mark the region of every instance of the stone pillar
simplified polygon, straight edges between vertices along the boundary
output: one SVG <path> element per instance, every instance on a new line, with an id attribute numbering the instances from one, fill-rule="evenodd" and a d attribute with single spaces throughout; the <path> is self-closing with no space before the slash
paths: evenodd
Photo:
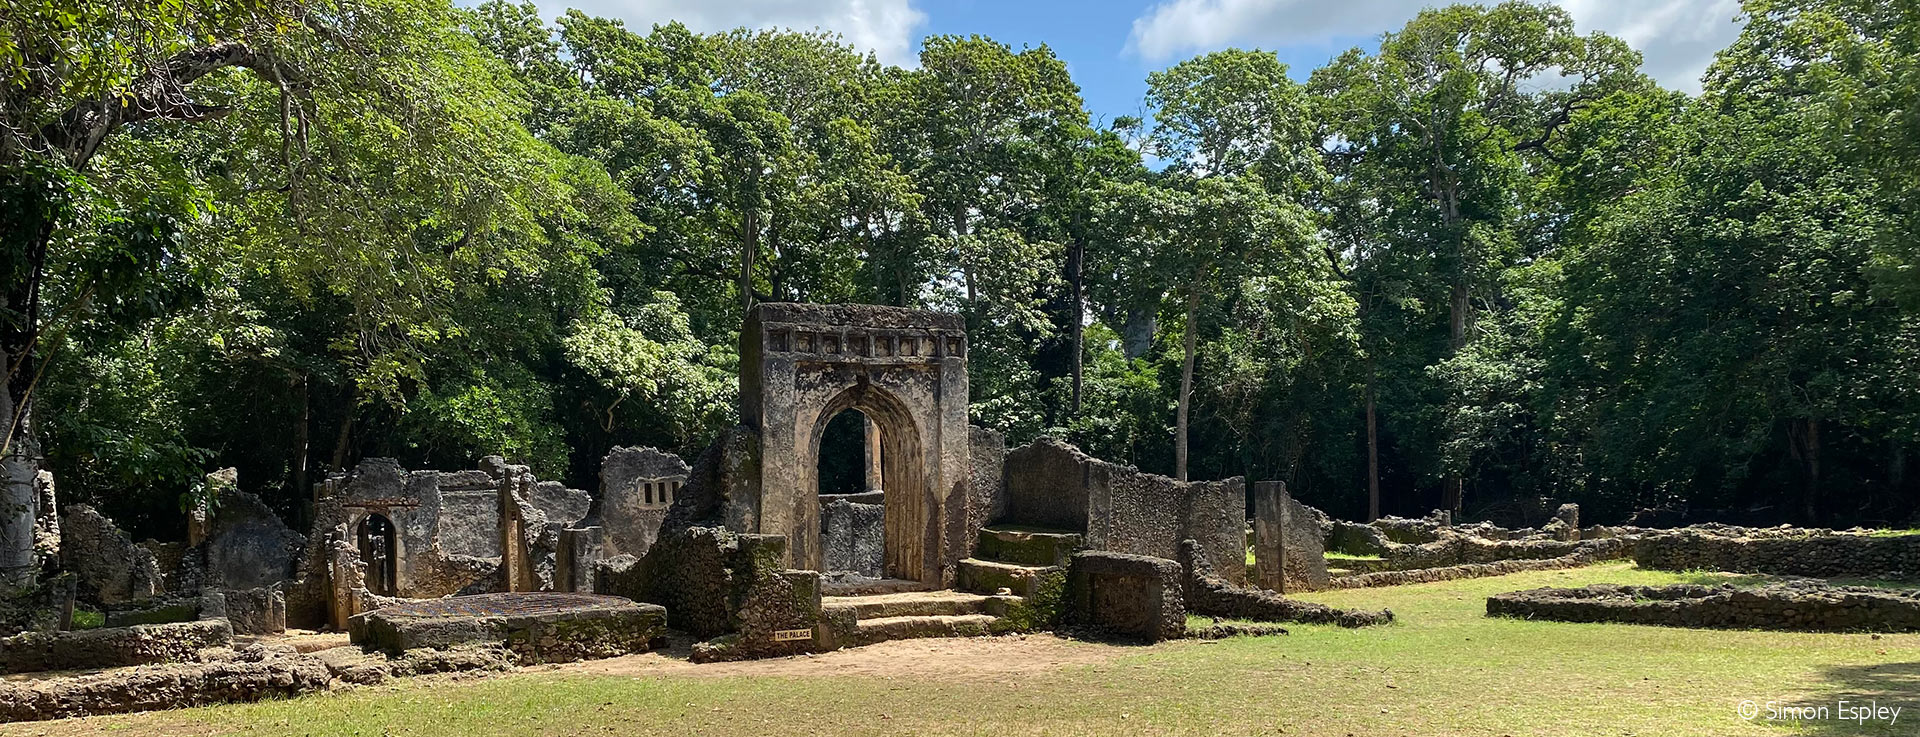
<path id="1" fill-rule="evenodd" d="M 1329 582 L 1319 522 L 1313 511 L 1290 497 L 1283 482 L 1267 481 L 1254 483 L 1255 531 L 1255 584 L 1279 593 L 1294 593 L 1324 589 Z"/>
<path id="2" fill-rule="evenodd" d="M 883 478 L 881 458 L 881 440 L 879 427 L 871 417 L 865 417 L 863 412 L 865 432 L 865 491 L 871 492 L 883 490 Z"/>
<path id="3" fill-rule="evenodd" d="M 1278 481 L 1260 481 L 1253 484 L 1255 518 L 1253 526 L 1254 535 L 1253 546 L 1255 560 L 1254 583 L 1260 587 L 1275 591 L 1283 591 L 1281 530 L 1284 506 L 1281 499 L 1285 494 L 1285 483 Z"/>
<path id="4" fill-rule="evenodd" d="M 517 497 L 520 480 L 519 469 L 509 466 L 500 478 L 499 495 L 499 525 L 501 561 L 500 572 L 505 591 L 514 592 L 532 590 L 525 582 L 528 572 L 524 570 L 525 555 L 522 531 L 524 523 Z"/>
<path id="5" fill-rule="evenodd" d="M 62 538 L 54 476 L 50 471 L 40 470 L 36 477 L 35 491 L 38 508 L 35 532 L 36 567 L 44 569 L 58 560 Z"/>

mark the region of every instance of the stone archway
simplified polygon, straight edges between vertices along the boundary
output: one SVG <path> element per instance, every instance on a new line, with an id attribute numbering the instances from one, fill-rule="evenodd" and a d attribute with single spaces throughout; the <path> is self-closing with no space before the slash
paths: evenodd
<path id="1" fill-rule="evenodd" d="M 802 506 L 813 515 L 811 521 L 802 514 L 794 523 L 818 535 L 818 504 L 805 504 L 807 498 L 819 499 L 818 469 L 822 440 L 831 418 L 851 408 L 866 416 L 879 435 L 884 514 L 884 572 L 888 577 L 924 581 L 921 568 L 927 546 L 939 546 L 939 539 L 927 517 L 925 465 L 920 431 L 907 404 L 886 390 L 861 381 L 825 403 L 812 419 L 808 453 L 800 460 Z M 796 557 L 796 564 L 821 569 L 819 544 L 814 542 L 806 558 Z"/>
<path id="2" fill-rule="evenodd" d="M 821 567 L 818 496 L 818 452 L 827 421 L 843 410 L 856 408 L 873 420 L 880 433 L 885 512 L 886 574 L 938 586 L 951 583 L 954 564 L 964 556 L 964 496 L 970 465 L 967 425 L 966 338 L 959 315 L 868 305 L 819 305 L 764 303 L 752 308 L 742 333 L 741 394 L 743 421 L 760 435 L 759 498 L 740 531 L 787 536 L 787 564 L 817 570 Z"/>

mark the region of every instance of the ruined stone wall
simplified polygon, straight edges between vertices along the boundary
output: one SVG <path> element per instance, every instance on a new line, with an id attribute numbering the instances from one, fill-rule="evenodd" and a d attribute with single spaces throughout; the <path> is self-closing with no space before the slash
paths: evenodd
<path id="1" fill-rule="evenodd" d="M 728 565 L 732 552 L 738 548 L 737 535 L 721 527 L 689 527 L 669 531 L 656 541 L 645 557 L 619 556 L 596 563 L 595 593 L 617 595 L 666 607 L 670 626 L 701 638 L 711 638 L 727 633 L 732 627 L 729 599 L 732 589 L 732 574 Z"/>
<path id="2" fill-rule="evenodd" d="M 1817 577 L 1900 578 L 1920 577 L 1920 535 L 1876 536 L 1803 529 L 1791 535 L 1777 529 L 1768 537 L 1749 536 L 1753 531 L 1700 528 L 1642 535 L 1634 548 L 1634 558 L 1640 567 L 1664 570 L 1703 570 Z"/>
<path id="3" fill-rule="evenodd" d="M 1861 587 L 1837 587 L 1818 582 L 1802 581 L 1756 588 L 1714 587 L 1695 585 L 1647 586 L 1595 585 L 1577 589 L 1546 588 L 1500 594 L 1487 599 L 1487 615 L 1575 622 L 1607 622 L 1704 628 L 1761 629 L 1800 631 L 1855 631 L 1900 632 L 1920 631 L 1920 592 Z"/>
<path id="4" fill-rule="evenodd" d="M 1172 560 L 1178 556 L 1181 540 L 1195 539 L 1224 578 L 1236 584 L 1244 582 L 1246 503 L 1244 480 L 1237 478 L 1207 482 L 1183 482 L 1096 459 L 1056 439 L 1044 438 L 1008 453 L 1006 462 L 1007 512 L 998 522 L 1085 532 L 1084 542 L 1089 548 Z"/>
<path id="5" fill-rule="evenodd" d="M 1357 627 L 1389 623 L 1394 620 L 1391 611 L 1372 612 L 1339 609 L 1316 603 L 1289 599 L 1273 591 L 1234 585 L 1217 575 L 1191 540 L 1183 543 L 1180 563 L 1184 572 L 1184 597 L 1188 611 L 1203 615 L 1263 622 L 1294 622 L 1338 625 L 1344 627 Z"/>
<path id="6" fill-rule="evenodd" d="M 339 626 L 352 601 L 376 593 L 407 598 L 429 598 L 501 590 L 552 590 L 555 585 L 561 531 L 581 522 L 592 502 L 589 493 L 536 479 L 526 466 L 509 464 L 495 455 L 481 460 L 479 469 L 453 472 L 405 470 L 394 459 L 366 458 L 349 474 L 337 474 L 323 482 L 315 509 L 314 531 L 292 563 L 292 580 L 284 586 L 290 625 L 297 627 Z M 366 578 L 382 575 L 356 552 L 367 524 L 377 515 L 393 525 L 394 586 L 392 591 L 377 592 Z M 510 546 L 515 559 L 504 560 Z M 516 573 L 510 581 L 505 570 Z"/>
<path id="7" fill-rule="evenodd" d="M 1557 570 L 1587 566 L 1599 562 L 1627 557 L 1632 550 L 1630 542 L 1622 539 L 1588 540 L 1570 554 L 1556 558 L 1505 560 L 1419 569 L 1382 571 L 1330 578 L 1328 588 L 1341 589 L 1404 585 L 1494 576 L 1528 571 Z"/>
<path id="8" fill-rule="evenodd" d="M 1382 554 L 1391 570 L 1410 570 L 1470 564 L 1478 564 L 1509 560 L 1534 560 L 1556 558 L 1569 555 L 1581 549 L 1581 543 L 1544 539 L 1514 540 L 1492 540 L 1478 536 L 1446 531 L 1438 541 L 1417 545 L 1389 544 Z"/>
<path id="9" fill-rule="evenodd" d="M 674 498 L 684 487 L 692 473 L 691 467 L 676 455 L 653 448 L 637 447 L 616 447 L 604 458 L 600 474 L 601 486 L 590 521 L 603 528 L 602 541 L 606 557 L 622 555 L 643 556 L 658 537 Z"/>
<path id="10" fill-rule="evenodd" d="M 114 604 L 151 598 L 165 590 L 163 576 L 155 556 L 147 550 L 138 546 L 108 518 L 88 505 L 78 504 L 68 506 L 63 524 L 62 567 L 78 577 L 78 595 L 83 599 L 104 604 Z"/>
<path id="11" fill-rule="evenodd" d="M 233 634 L 227 621 L 217 618 L 187 622 L 72 631 L 30 632 L 0 639 L 0 673 L 99 668 L 160 663 L 187 662 L 195 659 L 202 649 L 230 646 Z"/>
<path id="12" fill-rule="evenodd" d="M 185 554 L 201 567 L 197 585 L 231 589 L 253 589 L 274 586 L 294 576 L 298 558 L 305 545 L 305 537 L 289 529 L 265 503 L 255 496 L 235 489 L 229 489 L 220 493 L 208 519 L 205 540 Z"/>
<path id="13" fill-rule="evenodd" d="M 986 428 L 970 425 L 968 429 L 971 452 L 971 466 L 967 502 L 965 540 L 977 540 L 981 529 L 993 521 L 1006 517 L 1009 503 L 1005 478 L 1007 451 L 1004 434 Z"/>
<path id="14" fill-rule="evenodd" d="M 1026 446 L 1008 451 L 1005 460 L 1004 482 L 1006 491 L 1005 509 L 996 522 L 1086 533 L 1089 525 L 1089 501 L 1092 483 L 1090 458 L 1071 446 L 1052 438 L 1042 438 Z"/>

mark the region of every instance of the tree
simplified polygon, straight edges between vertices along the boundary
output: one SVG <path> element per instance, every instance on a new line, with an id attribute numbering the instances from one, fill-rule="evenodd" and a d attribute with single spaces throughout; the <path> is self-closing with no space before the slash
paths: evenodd
<path id="1" fill-rule="evenodd" d="M 219 2 L 134 10 L 100 3 L 33 5 L 6 18 L 4 135 L 5 202 L 20 216 L 7 218 L 5 272 L 9 274 L 4 343 L 9 368 L 6 452 L 10 494 L 17 495 L 38 462 L 35 398 L 50 356 L 71 326 L 114 317 L 128 283 L 89 275 L 84 264 L 128 243 L 99 226 L 121 215 L 129 191 L 116 167 L 160 154 L 162 181 L 137 185 L 176 194 L 152 226 L 192 236 L 123 254 L 161 264 L 189 257 L 186 248 L 274 279 L 297 304 L 338 299 L 345 308 L 343 331 L 328 337 L 347 362 L 356 401 L 400 401 L 405 383 L 419 380 L 428 347 L 455 334 L 447 285 L 460 274 L 493 272 L 550 244 L 548 222 L 562 228 L 575 216 L 563 160 L 519 127 L 520 89 L 458 26 L 458 15 L 446 4 L 372 1 L 319 5 Z M 140 144 L 139 136 L 161 132 L 180 141 L 219 131 L 178 152 Z M 302 368 L 288 364 L 295 385 L 305 387 Z"/>
<path id="2" fill-rule="evenodd" d="M 1376 55 L 1353 49 L 1315 73 L 1311 84 L 1329 121 L 1324 132 L 1337 178 L 1363 190 L 1344 201 L 1380 211 L 1372 216 L 1381 247 L 1414 250 L 1409 258 L 1430 264 L 1426 287 L 1442 292 L 1447 314 L 1444 359 L 1460 353 L 1471 337 L 1478 299 L 1483 305 L 1495 302 L 1488 290 L 1501 270 L 1515 258 L 1515 233 L 1534 160 L 1551 161 L 1551 149 L 1572 116 L 1594 101 L 1635 80 L 1638 54 L 1605 34 L 1576 35 L 1570 14 L 1558 7 L 1508 2 L 1492 7 L 1458 5 L 1421 13 L 1400 31 L 1385 36 Z M 1442 506 L 1459 512 L 1464 499 L 1466 460 L 1457 456 L 1447 461 Z"/>
<path id="3" fill-rule="evenodd" d="M 1231 50 L 1205 55 L 1148 76 L 1148 101 L 1155 109 L 1155 128 L 1149 140 L 1154 152 L 1172 160 L 1174 188 L 1167 191 L 1156 227 L 1168 234 L 1153 262 L 1170 277 L 1184 302 L 1183 357 L 1176 412 L 1175 477 L 1184 480 L 1188 474 L 1188 429 L 1198 328 L 1197 318 L 1204 299 L 1248 274 L 1299 273 L 1298 256 L 1310 238 L 1310 218 L 1299 202 L 1299 195 L 1322 174 L 1313 152 L 1305 91 L 1286 76 L 1286 67 L 1270 52 Z"/>

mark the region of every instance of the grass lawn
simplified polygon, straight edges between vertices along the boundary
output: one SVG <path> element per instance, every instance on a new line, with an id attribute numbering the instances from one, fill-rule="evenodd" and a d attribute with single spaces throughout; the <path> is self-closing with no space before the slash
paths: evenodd
<path id="1" fill-rule="evenodd" d="M 1305 597 L 1337 606 L 1393 609 L 1400 621 L 1388 627 L 1354 630 L 1294 624 L 1291 635 L 1139 646 L 1098 646 L 1093 661 L 1024 670 L 1003 677 L 874 671 L 834 672 L 833 660 L 859 651 L 822 655 L 811 675 L 706 675 L 698 667 L 611 675 L 536 670 L 478 681 L 421 680 L 295 700 L 0 728 L 4 734 L 470 735 L 900 735 L 1463 735 L 1920 735 L 1920 635 L 1883 636 L 1700 630 L 1488 619 L 1483 597 L 1512 589 L 1604 583 L 1716 582 L 1717 576 L 1648 572 L 1618 562 L 1588 568 L 1402 587 L 1326 592 Z M 1738 717 L 1741 700 L 1836 707 L 1840 700 L 1872 699 L 1904 708 L 1896 724 L 1855 724 L 1832 719 L 1771 725 Z M 1018 657 L 1022 650 L 1000 647 L 995 657 Z"/>

